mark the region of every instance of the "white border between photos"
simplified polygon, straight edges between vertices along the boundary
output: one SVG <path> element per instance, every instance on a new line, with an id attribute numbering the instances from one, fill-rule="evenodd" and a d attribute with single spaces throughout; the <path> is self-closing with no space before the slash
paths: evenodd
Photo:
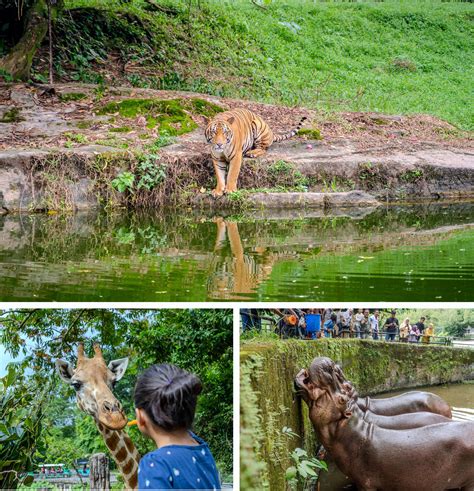
<path id="1" fill-rule="evenodd" d="M 233 315 L 233 490 L 238 491 L 240 487 L 240 317 L 239 312 L 240 308 L 344 308 L 392 308 L 443 309 L 474 309 L 474 302 L 370 302 L 335 302 L 327 301 L 323 302 L 299 301 L 291 302 L 287 301 L 277 302 L 247 302 L 243 301 L 221 302 L 4 302 L 0 302 L 0 309 L 27 308 L 70 309 L 76 308 L 97 309 L 101 308 L 140 309 L 233 309 Z"/>

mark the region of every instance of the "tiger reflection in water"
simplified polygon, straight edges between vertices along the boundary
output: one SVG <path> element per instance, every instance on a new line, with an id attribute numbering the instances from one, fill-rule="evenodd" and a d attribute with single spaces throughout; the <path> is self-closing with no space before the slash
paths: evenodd
<path id="1" fill-rule="evenodd" d="M 255 292 L 259 285 L 269 277 L 276 263 L 285 259 L 297 259 L 298 253 L 290 251 L 273 252 L 268 247 L 256 246 L 246 253 L 243 247 L 237 223 L 218 216 L 215 221 L 217 227 L 214 254 L 211 261 L 208 279 L 208 295 L 213 298 L 222 299 L 248 298 L 248 294 Z M 226 251 L 227 239 L 230 246 L 230 256 Z"/>

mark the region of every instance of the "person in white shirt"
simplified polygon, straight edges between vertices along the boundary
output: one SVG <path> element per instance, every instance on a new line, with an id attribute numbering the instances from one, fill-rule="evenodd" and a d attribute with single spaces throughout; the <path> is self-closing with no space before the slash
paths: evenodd
<path id="1" fill-rule="evenodd" d="M 361 333 L 362 323 L 364 322 L 365 318 L 363 311 L 363 309 L 358 309 L 358 311 L 355 316 L 354 330 L 355 336 L 355 337 L 360 339 L 361 337 Z"/>
<path id="2" fill-rule="evenodd" d="M 379 311 L 375 310 L 373 314 L 369 317 L 370 332 L 374 340 L 378 340 L 379 338 Z"/>

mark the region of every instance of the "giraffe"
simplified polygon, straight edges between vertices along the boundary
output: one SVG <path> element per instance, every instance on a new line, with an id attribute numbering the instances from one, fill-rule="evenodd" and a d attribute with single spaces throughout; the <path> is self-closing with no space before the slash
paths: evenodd
<path id="1" fill-rule="evenodd" d="M 94 418 L 96 425 L 104 440 L 123 477 L 126 489 L 138 489 L 138 466 L 140 455 L 127 433 L 122 430 L 127 424 L 127 419 L 120 403 L 112 393 L 112 388 L 123 376 L 128 365 L 128 358 L 118 359 L 110 362 L 107 367 L 100 348 L 96 343 L 94 347 L 94 358 L 88 358 L 84 353 L 84 345 L 80 342 L 77 352 L 77 365 L 75 369 L 66 361 L 60 359 L 56 360 L 56 368 L 59 375 L 62 380 L 73 387 L 76 392 L 77 405 L 81 410 Z"/>

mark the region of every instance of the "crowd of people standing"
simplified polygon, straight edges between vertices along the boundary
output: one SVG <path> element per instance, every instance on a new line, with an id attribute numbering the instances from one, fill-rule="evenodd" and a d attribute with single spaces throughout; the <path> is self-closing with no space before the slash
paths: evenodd
<path id="1" fill-rule="evenodd" d="M 272 313 L 278 316 L 276 331 L 284 337 L 317 338 L 321 337 L 370 339 L 377 340 L 383 339 L 388 342 L 397 341 L 411 343 L 429 343 L 434 334 L 434 327 L 432 323 L 426 324 L 426 319 L 423 315 L 418 322 L 413 323 L 406 317 L 400 325 L 396 310 L 392 310 L 383 322 L 380 310 L 356 309 L 349 308 L 336 310 L 330 309 L 272 309 Z M 241 309 L 242 327 L 244 331 L 254 328 L 260 331 L 261 325 L 261 316 L 258 309 Z"/>

